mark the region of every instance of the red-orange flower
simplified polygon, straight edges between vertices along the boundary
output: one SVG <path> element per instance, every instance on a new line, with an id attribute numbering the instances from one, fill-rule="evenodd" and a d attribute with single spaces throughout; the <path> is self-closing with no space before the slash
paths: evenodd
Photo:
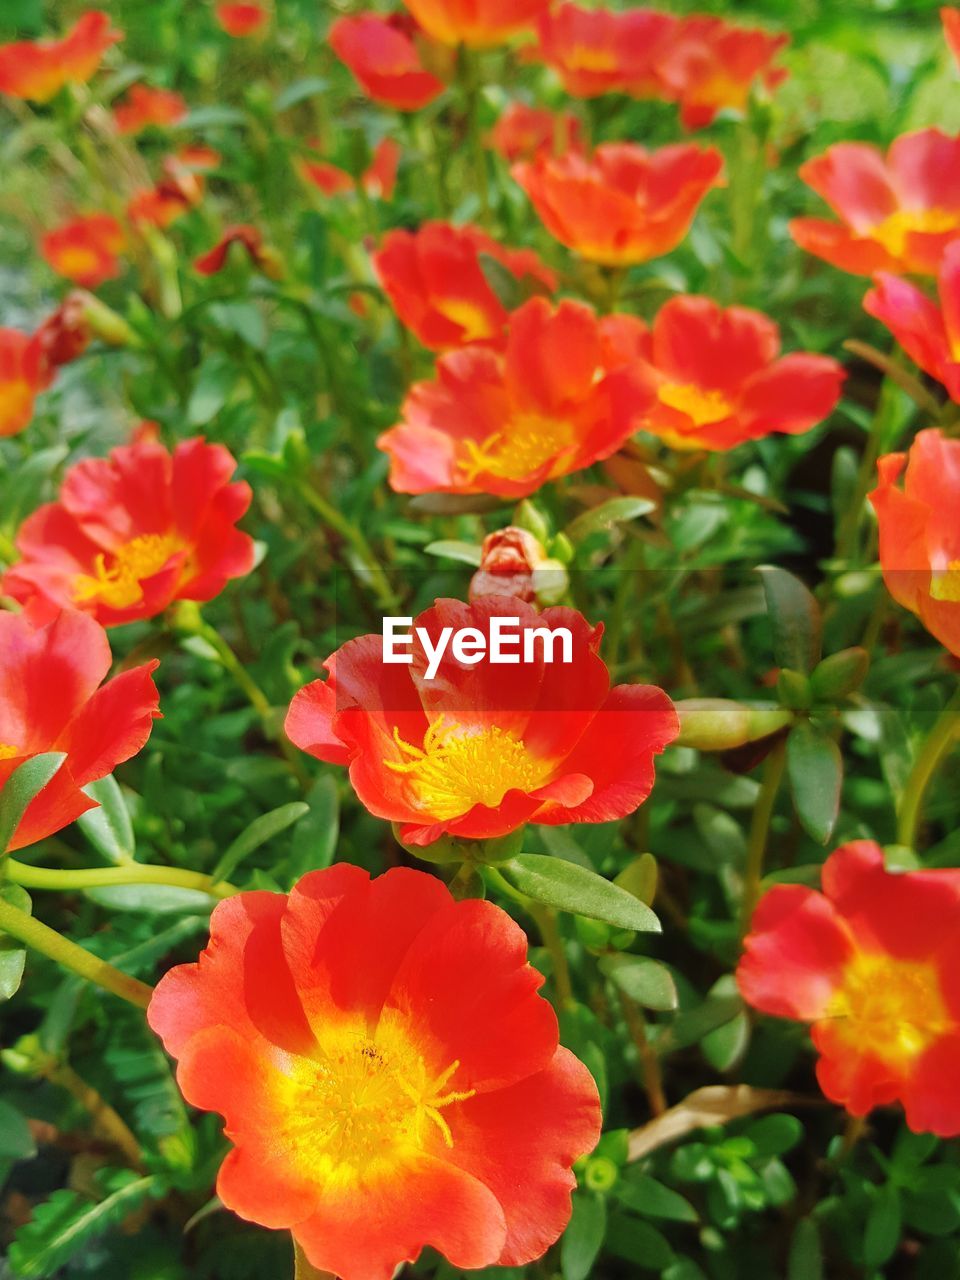
<path id="1" fill-rule="evenodd" d="M 944 384 L 952 400 L 960 402 L 960 240 L 947 247 L 941 262 L 939 276 L 939 306 L 913 284 L 886 273 L 878 273 L 863 303 L 865 310 L 885 324 L 910 357 L 928 374 Z"/>
<path id="2" fill-rule="evenodd" d="M 749 1004 L 765 1013 L 812 1023 L 812 1039 L 819 1053 L 816 1076 L 825 1095 L 855 1115 L 864 1115 L 875 1107 L 901 1102 L 909 1128 L 946 1137 L 960 1134 L 960 1092 L 956 1087 L 960 1053 L 960 874 L 954 870 L 890 873 L 885 870 L 882 850 L 874 842 L 856 841 L 833 852 L 822 871 L 823 894 L 797 885 L 774 887 L 763 898 L 755 913 L 736 980 Z"/>
<path id="3" fill-rule="evenodd" d="M 117 130 L 120 134 L 127 135 L 136 134 L 151 126 L 163 127 L 181 121 L 188 113 L 187 103 L 180 94 L 172 91 L 136 84 L 130 88 L 125 100 L 114 108 L 114 118 Z"/>
<path id="4" fill-rule="evenodd" d="M 152 679 L 157 660 L 128 670 L 103 684 L 112 663 L 106 632 L 91 618 L 71 610 L 53 612 L 30 608 L 18 614 L 0 611 L 0 789 L 16 768 L 32 757 L 50 752 L 67 754 L 57 773 L 29 804 L 14 833 L 10 850 L 30 845 L 57 832 L 97 805 L 81 788 L 106 776 L 144 746 L 158 712 L 158 695 Z"/>
<path id="5" fill-rule="evenodd" d="M 95 288 L 107 280 L 115 278 L 120 274 L 121 266 L 118 256 L 125 246 L 125 235 L 119 222 L 109 214 L 97 213 L 75 217 L 41 237 L 40 251 L 47 264 L 58 274 L 86 288 Z"/>
<path id="6" fill-rule="evenodd" d="M 532 162 L 513 165 L 512 174 L 526 192 L 547 229 L 556 239 L 588 260 L 612 266 L 625 266 L 663 255 L 675 247 L 686 235 L 697 209 L 708 190 L 722 183 L 723 158 L 717 150 L 688 144 L 667 146 L 654 151 L 629 143 L 599 145 L 590 159 L 571 152 L 563 156 L 540 155 Z"/>
<path id="7" fill-rule="evenodd" d="M 323 195 L 330 197 L 345 193 L 355 189 L 355 182 L 350 173 L 327 161 L 299 158 L 296 162 L 297 169 L 302 177 L 320 190 Z"/>
<path id="8" fill-rule="evenodd" d="M 152 225 L 162 229 L 167 227 L 201 202 L 205 189 L 204 173 L 219 162 L 219 154 L 207 148 L 185 148 L 185 149 L 164 159 L 161 180 L 153 187 L 136 191 L 127 203 L 127 217 L 133 225 Z"/>
<path id="9" fill-rule="evenodd" d="M 538 23 L 539 44 L 526 55 L 541 60 L 556 71 L 568 93 L 585 99 L 611 92 L 628 93 L 637 97 L 660 96 L 663 87 L 656 68 L 657 60 L 677 27 L 677 19 L 665 13 L 643 8 L 617 12 L 604 9 L 585 9 L 573 3 L 563 3 L 541 16 Z"/>
<path id="10" fill-rule="evenodd" d="M 714 17 L 694 16 L 680 21 L 657 61 L 656 68 L 668 95 L 680 102 L 682 123 L 688 128 L 697 128 L 710 124 L 720 109 L 744 110 L 754 81 L 761 79 L 767 88 L 773 88 L 785 78 L 787 71 L 770 63 L 790 39 L 787 35 L 774 35 L 759 29 L 742 27 Z"/>
<path id="11" fill-rule="evenodd" d="M 801 167 L 799 176 L 827 202 L 842 221 L 836 222 L 815 218 L 793 219 L 789 229 L 797 245 L 847 272 L 868 275 L 878 272 L 935 274 L 947 245 L 960 234 L 960 185 L 954 179 L 960 168 L 960 137 L 949 137 L 933 127 L 898 136 L 885 156 L 872 145 L 850 142 L 836 144 Z"/>
<path id="12" fill-rule="evenodd" d="M 0 327 L 0 437 L 16 435 L 28 426 L 33 416 L 36 395 L 50 384 L 51 376 L 41 340 L 14 329 Z"/>
<path id="13" fill-rule="evenodd" d="M 401 321 L 431 350 L 441 351 L 476 342 L 503 346 L 509 313 L 492 289 L 481 266 L 481 254 L 491 258 L 519 282 L 553 291 L 557 281 L 532 250 L 507 249 L 474 226 L 455 227 L 445 222 L 426 222 L 415 232 L 396 230 L 388 233 L 374 259 L 376 273 Z"/>
<path id="14" fill-rule="evenodd" d="M 940 12 L 945 39 L 956 62 L 960 67 L 960 8 L 952 7 L 941 7 Z"/>
<path id="15" fill-rule="evenodd" d="M 484 596 L 470 603 L 442 599 L 415 620 L 411 665 L 384 663 L 384 637 L 370 634 L 348 642 L 324 663 L 329 678 L 312 682 L 295 696 L 286 720 L 286 733 L 297 746 L 324 761 L 348 766 L 353 789 L 371 814 L 399 824 L 404 842 L 426 846 L 444 834 L 473 839 L 499 838 L 529 823 L 611 822 L 632 812 L 648 797 L 654 782 L 654 758 L 678 733 L 679 721 L 671 700 L 655 686 L 612 685 L 599 651 L 601 632 L 571 608 L 555 607 L 539 612 L 516 597 Z M 472 657 L 461 662 L 450 645 L 432 672 L 421 631 L 435 650 L 446 627 L 478 639 Z M 570 632 L 569 653 L 553 652 L 549 661 L 532 633 L 537 627 Z M 515 666 L 490 661 L 492 636 L 510 622 Z"/>
<path id="16" fill-rule="evenodd" d="M 673 448 L 721 450 L 776 432 L 797 433 L 807 430 L 831 413 L 839 398 L 845 371 L 834 359 L 804 352 L 781 356 L 778 325 L 763 313 L 737 306 L 726 309 L 707 297 L 681 296 L 665 303 L 648 332 L 638 326 L 626 334 L 656 388 L 656 398 L 636 427 L 658 436 Z"/>
<path id="17" fill-rule="evenodd" d="M 177 599 L 204 601 L 216 596 L 230 579 L 249 573 L 254 561 L 254 541 L 235 526 L 250 505 L 251 491 L 246 483 L 230 481 L 237 462 L 223 446 L 207 444 L 201 437 L 180 442 L 172 455 L 159 443 L 143 441 L 113 450 L 107 459 L 88 459 L 73 466 L 65 477 L 58 501 L 41 507 L 22 524 L 15 542 L 21 557 L 2 579 L 2 591 L 23 602 L 39 596 L 57 605 L 88 611 L 106 626 L 154 616 Z"/>
<path id="18" fill-rule="evenodd" d="M 455 901 L 439 880 L 425 872 L 395 868 L 372 881 L 360 867 L 342 864 L 304 876 L 288 895 L 248 891 L 217 905 L 211 918 L 211 941 L 198 964 L 176 966 L 159 982 L 148 1010 L 149 1023 L 178 1062 L 177 1080 L 189 1103 L 222 1114 L 232 1147 L 218 1173 L 217 1192 L 223 1203 L 246 1220 L 291 1231 L 313 1266 L 347 1280 L 389 1280 L 399 1265 L 432 1245 L 458 1270 L 526 1263 L 543 1255 L 569 1221 L 573 1162 L 590 1151 L 600 1136 L 600 1108 L 596 1087 L 587 1069 L 558 1042 L 557 1016 L 537 991 L 544 979 L 527 962 L 526 937 L 505 912 L 487 901 Z"/>
<path id="19" fill-rule="evenodd" d="M 530 28 L 534 22 L 549 6 L 551 0 L 403 0 L 406 6 L 427 35 L 446 45 L 465 44 L 472 47 L 487 47 L 501 43 L 513 35 Z"/>
<path id="20" fill-rule="evenodd" d="M 414 41 L 393 16 L 389 18 L 374 14 L 361 14 L 337 19 L 330 28 L 329 41 L 335 53 L 349 68 L 367 94 L 375 101 L 406 111 L 418 110 L 433 101 L 445 88 L 441 80 L 423 67 Z"/>
<path id="21" fill-rule="evenodd" d="M 960 526 L 955 518 L 960 497 L 960 440 L 951 439 L 935 428 L 918 432 L 907 454 L 893 453 L 880 458 L 878 465 L 879 484 L 869 497 L 878 517 L 880 561 L 885 584 L 896 601 L 919 617 L 928 631 L 956 656 L 960 658 Z M 896 483 L 902 472 L 905 476 L 902 490 Z"/>
<path id="22" fill-rule="evenodd" d="M 265 26 L 269 19 L 269 13 L 266 7 L 257 3 L 218 3 L 215 8 L 215 15 L 220 26 L 229 35 L 235 38 L 243 38 L 255 35 Z"/>
<path id="23" fill-rule="evenodd" d="M 614 453 L 638 426 L 655 393 L 637 361 L 626 361 L 614 334 L 631 318 L 612 316 L 599 320 L 587 305 L 563 300 L 554 312 L 544 299 L 533 298 L 512 315 L 504 354 L 477 345 L 450 352 L 438 359 L 435 381 L 414 383 L 402 407 L 402 421 L 379 437 L 377 445 L 391 456 L 390 485 L 401 493 L 443 492 L 496 494 L 513 499 L 529 495 L 549 480 L 580 470 Z"/>
<path id="24" fill-rule="evenodd" d="M 553 112 L 528 106 L 520 102 L 513 102 L 504 110 L 491 132 L 490 143 L 493 149 L 509 162 L 533 158 L 541 152 L 557 155 L 570 151 L 582 151 L 584 146 L 580 121 L 570 112 Z"/>
<path id="25" fill-rule="evenodd" d="M 391 138 L 383 138 L 374 148 L 371 162 L 361 176 L 360 182 L 367 194 L 373 198 L 387 201 L 391 199 L 394 193 L 401 154 L 400 144 Z"/>
<path id="26" fill-rule="evenodd" d="M 238 224 L 226 228 L 216 245 L 194 260 L 194 269 L 199 273 L 207 276 L 216 274 L 224 269 L 231 246 L 235 244 L 242 246 L 252 264 L 269 277 L 277 279 L 283 274 L 282 264 L 276 251 L 264 243 L 260 231 L 250 224 Z"/>
<path id="27" fill-rule="evenodd" d="M 49 101 L 68 83 L 86 83 L 97 70 L 106 50 L 123 38 L 123 33 L 111 29 L 109 15 L 100 11 L 91 11 L 84 14 L 62 39 L 11 43 L 0 47 L 0 93 L 41 103 Z"/>

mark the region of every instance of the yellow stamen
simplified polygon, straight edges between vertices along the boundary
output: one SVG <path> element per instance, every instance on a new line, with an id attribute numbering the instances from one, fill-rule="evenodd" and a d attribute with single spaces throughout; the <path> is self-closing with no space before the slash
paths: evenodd
<path id="1" fill-rule="evenodd" d="M 906 960 L 883 954 L 860 953 L 846 966 L 840 988 L 833 998 L 826 1017 L 841 1020 L 846 1037 L 859 1054 L 868 1054 L 902 1067 L 906 1066 L 955 1025 L 945 1002 L 937 969 L 932 963 Z"/>
<path id="2" fill-rule="evenodd" d="M 481 473 L 509 479 L 518 479 L 528 476 L 570 449 L 574 441 L 574 426 L 568 421 L 549 418 L 533 414 L 521 414 L 510 420 L 502 430 L 493 433 L 480 443 L 468 439 L 461 442 L 465 455 L 458 460 L 457 466 L 464 474 L 466 481 L 473 482 Z M 550 475 L 557 474 L 559 469 L 555 460 Z"/>
<path id="3" fill-rule="evenodd" d="M 880 242 L 893 257 L 901 257 L 905 251 L 907 236 L 913 232 L 936 234 L 960 229 L 960 217 L 955 211 L 933 208 L 922 210 L 899 210 L 871 229 L 869 233 L 870 237 Z"/>
<path id="4" fill-rule="evenodd" d="M 54 266 L 58 273 L 67 277 L 82 277 L 97 271 L 100 265 L 100 259 L 95 251 L 91 247 L 80 245 L 67 245 L 60 249 L 55 258 Z"/>
<path id="5" fill-rule="evenodd" d="M 930 591 L 931 597 L 938 601 L 960 603 L 960 560 L 954 560 L 949 562 L 946 569 L 938 572 L 934 571 L 931 576 Z"/>
<path id="6" fill-rule="evenodd" d="M 12 745 L 0 742 L 0 760 L 10 759 L 15 758 L 20 755 L 20 749 Z"/>
<path id="7" fill-rule="evenodd" d="M 172 534 L 149 534 L 136 537 L 113 553 L 99 554 L 95 561 L 94 573 L 76 575 L 73 586 L 73 597 L 76 604 L 96 600 L 114 609 L 126 608 L 139 602 L 143 597 L 141 583 L 163 569 L 171 557 L 184 549 L 182 542 Z"/>
<path id="8" fill-rule="evenodd" d="M 430 725 L 424 736 L 422 749 L 404 741 L 394 728 L 394 740 L 404 759 L 400 761 L 384 760 L 385 768 L 409 778 L 409 799 L 414 806 L 438 820 L 447 820 L 463 815 L 478 804 L 493 808 L 500 804 L 507 792 L 514 789 L 528 793 L 544 785 L 553 771 L 553 763 L 533 755 L 519 737 L 497 725 L 482 727 L 454 725 L 446 726 L 442 715 Z"/>
<path id="9" fill-rule="evenodd" d="M 615 50 L 579 45 L 573 48 L 565 59 L 566 66 L 571 69 L 594 72 L 608 72 L 617 71 L 619 64 L 618 55 Z"/>
<path id="10" fill-rule="evenodd" d="M 396 1012 L 387 1009 L 374 1030 L 352 1019 L 321 1031 L 315 1056 L 293 1059 L 282 1085 L 282 1105 L 291 1115 L 282 1137 L 290 1147 L 290 1159 L 307 1159 L 315 1176 L 341 1182 L 372 1176 L 380 1165 L 407 1158 L 440 1142 L 448 1148 L 455 1144 L 454 1134 L 443 1110 L 474 1096 L 475 1089 L 449 1090 L 447 1086 L 461 1066 L 457 1059 L 438 1073 L 428 1064 L 421 1044 Z"/>
<path id="11" fill-rule="evenodd" d="M 436 309 L 445 317 L 462 328 L 462 342 L 472 342 L 492 337 L 493 331 L 488 316 L 483 310 L 467 300 L 452 298 L 444 298 L 435 300 Z"/>
<path id="12" fill-rule="evenodd" d="M 720 421 L 730 416 L 733 411 L 733 407 L 728 399 L 720 391 L 701 388 L 693 384 L 666 383 L 658 389 L 658 397 L 661 403 L 688 416 L 697 428 Z"/>

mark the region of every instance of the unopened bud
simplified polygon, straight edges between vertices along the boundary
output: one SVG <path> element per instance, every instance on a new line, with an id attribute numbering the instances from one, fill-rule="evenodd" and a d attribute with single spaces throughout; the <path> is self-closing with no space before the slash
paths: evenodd
<path id="1" fill-rule="evenodd" d="M 731 700 L 706 698 L 682 700 L 675 704 L 681 727 L 676 743 L 703 751 L 725 751 L 762 739 L 787 727 L 793 721 L 793 713 L 788 709 L 770 704 L 745 704 Z"/>
<path id="2" fill-rule="evenodd" d="M 469 595 L 471 601 L 484 596 L 512 596 L 529 603 L 549 604 L 558 601 L 566 592 L 568 581 L 564 566 L 558 561 L 549 558 L 539 540 L 526 530 L 515 525 L 487 535 L 482 545 L 480 566 L 471 581 Z"/>

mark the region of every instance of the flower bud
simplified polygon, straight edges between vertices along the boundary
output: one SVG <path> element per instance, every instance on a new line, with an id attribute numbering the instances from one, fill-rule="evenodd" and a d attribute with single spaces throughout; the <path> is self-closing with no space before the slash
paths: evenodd
<path id="1" fill-rule="evenodd" d="M 510 526 L 487 536 L 482 544 L 480 567 L 471 580 L 469 596 L 471 601 L 488 595 L 514 596 L 528 603 L 550 604 L 562 597 L 567 587 L 567 575 L 561 563 L 548 557 L 540 541 L 526 530 L 516 526 Z"/>
<path id="2" fill-rule="evenodd" d="M 751 705 L 725 699 L 704 698 L 678 701 L 675 705 L 682 726 L 676 743 L 703 751 L 725 751 L 762 739 L 788 726 L 794 718 L 790 710 L 767 703 Z"/>

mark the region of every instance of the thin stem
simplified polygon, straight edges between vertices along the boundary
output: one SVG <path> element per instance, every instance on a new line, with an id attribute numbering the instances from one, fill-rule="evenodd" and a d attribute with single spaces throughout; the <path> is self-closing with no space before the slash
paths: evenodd
<path id="1" fill-rule="evenodd" d="M 647 1036 L 646 1022 L 640 1007 L 624 993 L 620 991 L 619 998 L 624 1018 L 638 1054 L 644 1089 L 652 1114 L 657 1117 L 669 1109 L 664 1091 L 660 1061 Z"/>
<path id="2" fill-rule="evenodd" d="M 574 995 L 570 970 L 563 939 L 558 927 L 556 914 L 553 910 L 530 901 L 527 909 L 537 924 L 543 944 L 551 957 L 553 977 L 557 995 L 557 1000 L 561 1010 L 573 1008 L 576 1002 Z"/>
<path id="3" fill-rule="evenodd" d="M 903 791 L 898 819 L 898 843 L 909 848 L 915 847 L 924 798 L 934 775 L 939 766 L 956 742 L 960 732 L 960 686 L 958 686 L 925 741 L 915 761 Z"/>
<path id="4" fill-rule="evenodd" d="M 399 608 L 399 601 L 385 573 L 360 528 L 347 518 L 308 482 L 302 481 L 297 485 L 298 492 L 306 504 L 353 548 L 367 573 L 370 584 L 380 604 L 395 613 Z"/>
<path id="5" fill-rule="evenodd" d="M 740 932 L 741 939 L 748 932 L 754 909 L 759 899 L 763 868 L 771 820 L 784 770 L 786 757 L 786 745 L 783 739 L 773 747 L 766 759 L 764 774 L 753 812 L 749 837 L 743 887 Z"/>
<path id="6" fill-rule="evenodd" d="M 145 864 L 131 864 L 119 866 L 74 870 L 65 870 L 31 866 L 9 858 L 5 862 L 7 878 L 26 888 L 43 890 L 70 891 L 121 885 L 163 885 L 200 891 L 220 900 L 239 892 L 235 886 L 224 881 L 215 882 L 211 876 L 179 868 Z"/>
<path id="7" fill-rule="evenodd" d="M 69 1065 L 52 1062 L 44 1067 L 41 1074 L 52 1083 L 66 1090 L 91 1117 L 95 1133 L 123 1153 L 131 1167 L 141 1172 L 145 1170 L 140 1145 L 135 1136 L 124 1120 L 96 1089 L 85 1081 Z"/>
<path id="8" fill-rule="evenodd" d="M 74 943 L 56 931 L 0 898 L 0 930 L 96 985 L 142 1009 L 146 1009 L 152 994 L 152 987 L 128 975 Z"/>
<path id="9" fill-rule="evenodd" d="M 465 100 L 466 123 L 473 164 L 475 189 L 480 202 L 483 223 L 489 225 L 491 212 L 486 154 L 480 129 L 479 113 L 480 99 L 480 81 L 474 52 L 462 44 L 459 51 L 458 72 Z"/>
<path id="10" fill-rule="evenodd" d="M 867 1117 L 861 1116 L 848 1115 L 842 1139 L 839 1157 L 841 1162 L 849 1158 L 858 1142 L 867 1130 Z"/>

